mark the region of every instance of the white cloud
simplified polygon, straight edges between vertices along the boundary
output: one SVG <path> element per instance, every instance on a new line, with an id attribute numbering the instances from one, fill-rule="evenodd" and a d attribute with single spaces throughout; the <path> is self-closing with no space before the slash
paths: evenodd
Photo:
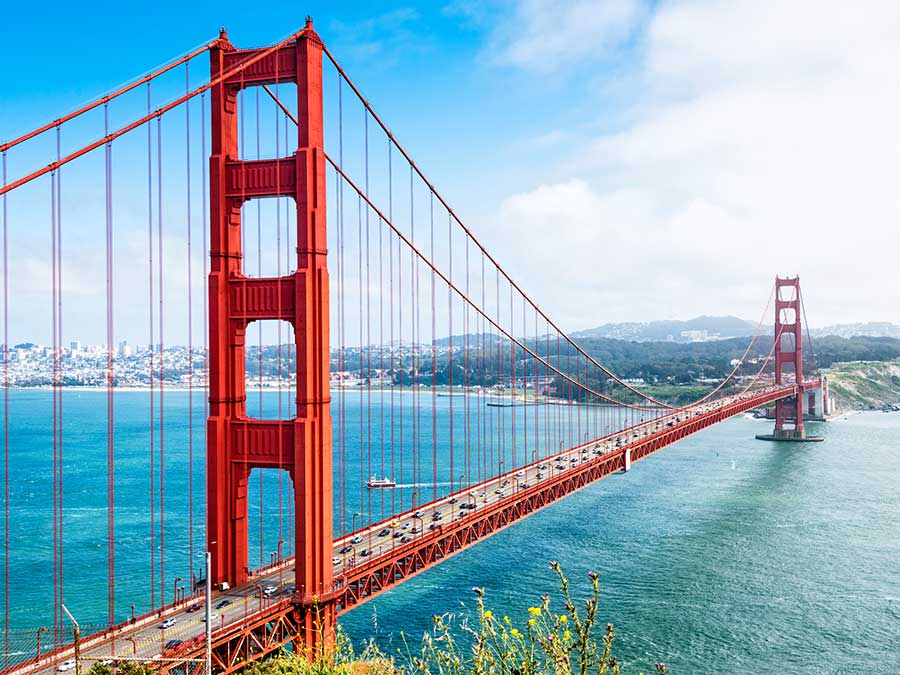
<path id="1" fill-rule="evenodd" d="M 599 3 L 595 0 L 521 0 L 517 3 L 514 15 L 510 20 L 504 20 L 495 32 L 491 50 L 498 62 L 519 67 L 538 73 L 549 73 L 583 59 L 601 56 L 618 46 L 629 36 L 642 14 L 642 6 L 639 0 L 619 0 Z"/>
<path id="2" fill-rule="evenodd" d="M 541 245 L 519 246 L 519 270 L 552 270 L 532 284 L 578 326 L 586 323 L 578 306 L 590 307 L 588 322 L 725 312 L 756 318 L 774 274 L 802 274 L 812 324 L 864 319 L 899 320 L 900 293 L 895 258 L 899 248 L 900 192 L 896 189 L 900 152 L 900 85 L 893 71 L 900 60 L 900 3 L 837 3 L 802 1 L 762 3 L 739 0 L 684 0 L 660 7 L 647 26 L 640 74 L 634 83 L 636 116 L 621 132 L 585 140 L 582 149 L 563 167 L 572 179 L 507 198 L 499 217 L 503 227 Z M 570 288 L 585 288 L 582 297 L 572 298 Z"/>

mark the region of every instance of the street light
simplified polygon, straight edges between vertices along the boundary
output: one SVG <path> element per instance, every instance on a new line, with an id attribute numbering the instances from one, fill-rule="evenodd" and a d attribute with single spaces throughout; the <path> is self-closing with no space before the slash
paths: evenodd
<path id="1" fill-rule="evenodd" d="M 41 634 L 48 631 L 48 627 L 41 627 L 37 629 L 37 655 L 36 657 L 39 661 L 41 654 Z"/>
<path id="2" fill-rule="evenodd" d="M 362 515 L 360 512 L 356 512 L 352 514 L 352 531 L 356 531 L 356 520 L 359 516 L 360 519 Z"/>
<path id="3" fill-rule="evenodd" d="M 124 640 L 131 642 L 133 650 L 133 655 L 136 655 L 136 638 L 132 636 L 125 636 Z"/>
<path id="4" fill-rule="evenodd" d="M 461 474 L 459 477 L 458 484 L 458 490 L 461 491 L 462 487 L 462 483 L 466 476 L 465 474 Z"/>
<path id="5" fill-rule="evenodd" d="M 178 591 L 177 586 L 179 582 L 184 580 L 180 577 L 175 577 L 173 584 L 173 604 L 178 604 Z"/>
<path id="6" fill-rule="evenodd" d="M 76 675 L 81 675 L 80 644 L 80 626 L 69 611 L 65 605 L 61 602 L 61 606 L 65 613 L 73 624 L 73 636 L 75 661 Z"/>

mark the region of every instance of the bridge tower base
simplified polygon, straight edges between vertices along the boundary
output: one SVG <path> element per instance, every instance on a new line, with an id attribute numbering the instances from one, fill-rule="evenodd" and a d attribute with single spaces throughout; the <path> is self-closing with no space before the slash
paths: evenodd
<path id="1" fill-rule="evenodd" d="M 804 426 L 803 399 L 804 394 L 803 361 L 802 316 L 799 276 L 791 278 L 776 278 L 775 299 L 774 349 L 775 367 L 775 385 L 785 384 L 785 365 L 793 366 L 793 376 L 797 389 L 795 396 L 775 401 L 775 427 L 772 434 L 759 434 L 755 437 L 760 440 L 798 442 L 816 442 L 824 440 L 821 436 L 811 436 L 807 434 Z"/>

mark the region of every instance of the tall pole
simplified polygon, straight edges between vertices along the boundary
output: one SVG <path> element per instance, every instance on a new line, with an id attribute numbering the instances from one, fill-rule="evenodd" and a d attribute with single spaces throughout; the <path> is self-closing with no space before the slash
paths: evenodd
<path id="1" fill-rule="evenodd" d="M 73 624 L 73 631 L 74 651 L 76 675 L 81 675 L 80 641 L 80 627 L 78 623 L 65 605 L 61 603 L 61 606 L 65 613 Z"/>
<path id="2" fill-rule="evenodd" d="M 205 557 L 206 574 L 205 587 L 205 617 L 206 621 L 205 642 L 205 653 L 206 675 L 211 675 L 212 671 L 211 610 L 212 605 L 211 558 L 211 554 L 208 550 Z"/>

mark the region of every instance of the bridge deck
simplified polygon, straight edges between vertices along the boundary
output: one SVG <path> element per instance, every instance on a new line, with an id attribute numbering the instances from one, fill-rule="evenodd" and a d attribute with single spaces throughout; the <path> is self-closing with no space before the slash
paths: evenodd
<path id="1" fill-rule="evenodd" d="M 732 397 L 727 397 L 671 413 L 537 461 L 343 537 L 334 542 L 334 599 L 339 613 L 346 611 L 559 499 L 625 467 L 628 452 L 632 463 L 692 434 L 738 414 L 797 393 L 798 387 L 792 384 Z M 215 672 L 232 672 L 247 661 L 257 659 L 291 641 L 294 626 L 293 597 L 293 558 L 273 567 L 257 571 L 251 584 L 213 594 L 213 665 Z M 205 627 L 202 595 L 81 640 L 81 657 L 86 664 L 105 659 L 138 658 L 167 670 L 178 661 L 203 658 Z M 68 645 L 6 670 L 10 674 L 54 673 L 63 661 L 73 659 L 73 645 Z M 176 623 L 168 629 L 160 629 L 161 620 L 174 617 Z M 262 592 L 266 586 L 277 586 L 277 592 L 267 598 Z M 167 641 L 182 640 L 178 648 L 165 650 Z M 203 672 L 198 660 L 185 670 Z M 817 387 L 816 382 L 804 383 L 803 390 Z"/>

